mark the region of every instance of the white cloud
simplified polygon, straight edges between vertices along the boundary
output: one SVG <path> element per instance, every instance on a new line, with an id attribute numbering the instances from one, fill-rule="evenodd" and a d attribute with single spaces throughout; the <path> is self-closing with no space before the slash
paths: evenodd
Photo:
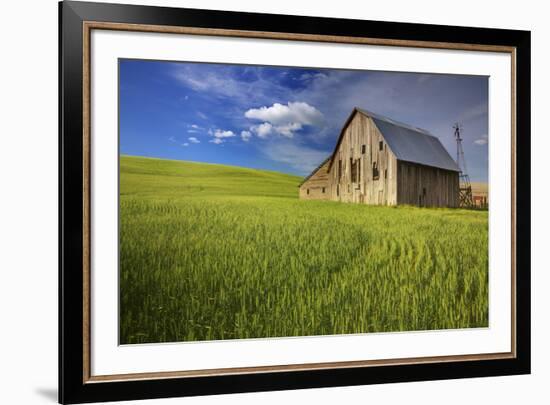
<path id="1" fill-rule="evenodd" d="M 201 142 L 195 137 L 189 137 L 188 140 L 192 143 L 197 144 Z"/>
<path id="2" fill-rule="evenodd" d="M 204 130 L 204 128 L 196 124 L 188 124 L 187 127 L 191 129 L 188 129 L 187 132 L 189 133 L 198 133 Z"/>
<path id="3" fill-rule="evenodd" d="M 198 116 L 204 120 L 206 120 L 208 118 L 207 115 L 199 111 L 196 113 L 197 115 Z"/>
<path id="4" fill-rule="evenodd" d="M 267 138 L 270 134 L 278 134 L 288 138 L 293 138 L 294 132 L 299 130 L 302 128 L 302 124 L 298 123 L 290 123 L 283 125 L 275 126 L 268 122 L 264 122 L 264 123 L 250 127 L 251 131 L 257 134 L 258 137 L 263 139 Z"/>
<path id="5" fill-rule="evenodd" d="M 232 131 L 228 130 L 226 130 L 216 129 L 213 133 L 210 131 L 208 132 L 216 138 L 227 138 L 236 136 Z"/>
<path id="6" fill-rule="evenodd" d="M 189 146 L 189 143 L 184 143 L 181 145 L 185 147 Z"/>
<path id="7" fill-rule="evenodd" d="M 243 141 L 248 142 L 252 135 L 250 131 L 242 131 L 241 133 L 241 137 Z"/>
<path id="8" fill-rule="evenodd" d="M 281 126 L 295 123 L 303 125 L 312 125 L 319 126 L 323 124 L 324 120 L 323 114 L 314 107 L 304 102 L 288 102 L 287 105 L 276 103 L 269 107 L 264 106 L 257 109 L 250 109 L 245 112 L 245 117 L 271 123 L 273 126 Z"/>
<path id="9" fill-rule="evenodd" d="M 268 137 L 272 132 L 273 131 L 273 127 L 270 123 L 266 122 L 259 125 L 250 127 L 250 130 L 255 133 L 256 133 L 258 137 L 264 139 Z"/>
<path id="10" fill-rule="evenodd" d="M 474 144 L 481 146 L 489 144 L 488 143 L 488 135 L 482 135 L 481 138 L 478 139 L 474 141 Z"/>
<path id="11" fill-rule="evenodd" d="M 304 102 L 288 102 L 286 106 L 277 102 L 270 107 L 265 106 L 258 108 L 247 110 L 244 114 L 246 118 L 263 121 L 263 123 L 259 125 L 251 127 L 252 130 L 257 133 L 260 138 L 265 138 L 272 133 L 276 133 L 289 138 L 292 138 L 295 132 L 301 130 L 304 125 L 317 126 L 322 126 L 324 123 L 324 117 L 322 113 L 314 107 Z"/>
<path id="12" fill-rule="evenodd" d="M 226 142 L 222 139 L 218 138 L 214 138 L 209 141 L 211 143 L 218 144 L 222 144 L 220 143 Z"/>
<path id="13" fill-rule="evenodd" d="M 294 132 L 299 130 L 302 128 L 302 124 L 295 122 L 291 123 L 289 123 L 284 125 L 276 126 L 275 128 L 276 132 L 277 132 L 282 135 L 289 138 L 292 138 Z"/>

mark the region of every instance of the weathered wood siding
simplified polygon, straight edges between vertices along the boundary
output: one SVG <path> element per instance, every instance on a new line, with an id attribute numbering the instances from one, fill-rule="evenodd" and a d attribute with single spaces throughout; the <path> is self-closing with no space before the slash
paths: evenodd
<path id="1" fill-rule="evenodd" d="M 329 181 L 328 176 L 328 171 L 329 161 L 328 161 L 323 165 L 307 180 L 301 185 L 299 191 L 299 195 L 300 199 L 311 199 L 326 200 L 330 199 Z"/>
<path id="2" fill-rule="evenodd" d="M 345 129 L 340 143 L 335 152 L 329 175 L 330 189 L 330 199 L 337 201 L 381 205 L 397 205 L 397 161 L 372 119 L 362 114 L 355 114 Z M 378 177 L 374 177 L 374 165 L 376 165 Z M 352 175 L 352 169 L 356 171 Z"/>
<path id="3" fill-rule="evenodd" d="M 402 161 L 398 161 L 397 166 L 397 203 L 429 207 L 457 207 L 459 196 L 459 177 L 457 172 L 450 171 Z"/>

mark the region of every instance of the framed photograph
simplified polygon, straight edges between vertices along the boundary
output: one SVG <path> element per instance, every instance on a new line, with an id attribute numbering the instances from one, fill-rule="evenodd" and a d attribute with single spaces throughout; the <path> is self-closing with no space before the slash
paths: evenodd
<path id="1" fill-rule="evenodd" d="M 521 31 L 62 1 L 60 5 L 60 326 L 59 402 L 74 403 L 520 374 L 530 373 L 530 32 Z"/>

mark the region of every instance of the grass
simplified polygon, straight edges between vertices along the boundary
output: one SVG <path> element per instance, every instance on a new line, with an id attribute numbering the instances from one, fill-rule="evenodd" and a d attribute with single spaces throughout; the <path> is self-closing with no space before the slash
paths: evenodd
<path id="1" fill-rule="evenodd" d="M 431 209 L 411 207 L 380 207 L 317 201 L 301 201 L 297 197 L 300 178 L 279 173 L 225 166 L 123 156 L 120 169 L 120 333 L 122 344 L 141 343 L 425 330 L 483 327 L 488 325 L 488 212 L 451 209 Z"/>

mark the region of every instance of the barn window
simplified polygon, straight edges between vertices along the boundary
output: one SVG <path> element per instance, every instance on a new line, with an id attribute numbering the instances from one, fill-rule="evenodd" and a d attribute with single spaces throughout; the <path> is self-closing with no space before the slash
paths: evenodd
<path id="1" fill-rule="evenodd" d="M 358 175 L 357 160 L 354 160 L 350 159 L 351 169 L 351 179 L 352 183 L 356 183 L 358 180 Z"/>
<path id="2" fill-rule="evenodd" d="M 325 187 L 322 187 L 322 193 L 325 193 Z"/>
<path id="3" fill-rule="evenodd" d="M 307 190 L 307 195 L 309 195 L 309 187 Z"/>
<path id="4" fill-rule="evenodd" d="M 387 179 L 387 169 L 385 169 L 384 172 L 384 178 Z"/>
<path id="5" fill-rule="evenodd" d="M 339 196 L 339 184 L 337 184 L 336 191 L 337 196 Z"/>
<path id="6" fill-rule="evenodd" d="M 426 188 L 423 188 L 423 196 L 426 196 Z"/>
<path id="7" fill-rule="evenodd" d="M 341 158 L 338 162 L 338 181 L 340 181 L 342 176 L 342 162 Z"/>
<path id="8" fill-rule="evenodd" d="M 382 151 L 384 147 L 384 145 L 383 141 L 379 141 L 379 150 Z"/>
<path id="9" fill-rule="evenodd" d="M 366 146 L 367 145 L 363 144 L 361 149 L 361 153 L 364 154 L 366 153 Z"/>
<path id="10" fill-rule="evenodd" d="M 377 164 L 377 162 L 373 162 L 373 180 L 378 180 L 379 178 L 379 170 Z"/>
<path id="11" fill-rule="evenodd" d="M 358 182 L 361 182 L 361 161 L 359 158 L 357 161 L 357 172 Z"/>

